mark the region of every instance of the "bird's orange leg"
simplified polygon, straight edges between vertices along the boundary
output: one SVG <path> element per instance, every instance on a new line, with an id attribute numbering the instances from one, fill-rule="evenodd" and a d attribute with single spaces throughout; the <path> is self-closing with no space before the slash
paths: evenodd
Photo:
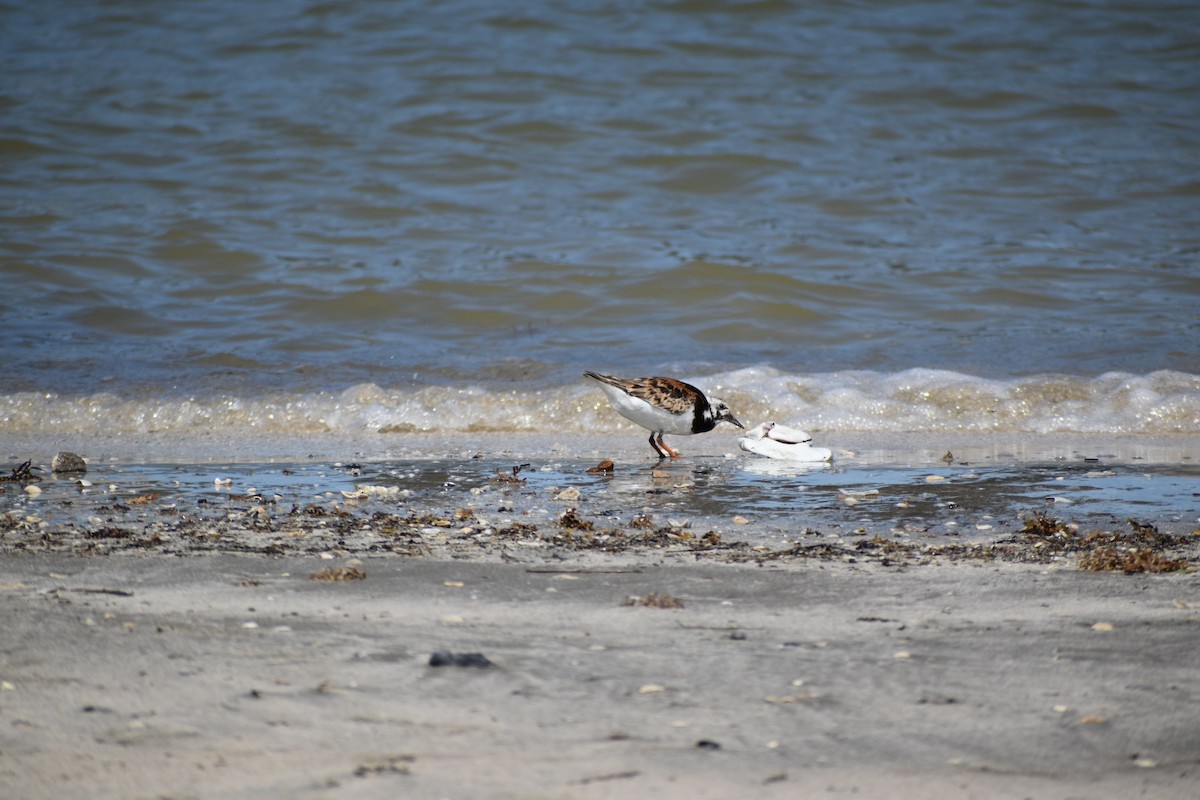
<path id="1" fill-rule="evenodd" d="M 662 437 L 661 432 L 657 439 L 657 444 L 661 446 L 670 456 L 672 460 L 677 460 L 681 458 L 679 451 L 675 450 L 666 444 Z"/>
<path id="2" fill-rule="evenodd" d="M 660 460 L 666 458 L 666 454 L 659 447 L 655 442 L 655 433 L 651 431 L 649 438 L 649 442 L 657 454 Z M 661 434 L 658 439 L 661 443 Z"/>

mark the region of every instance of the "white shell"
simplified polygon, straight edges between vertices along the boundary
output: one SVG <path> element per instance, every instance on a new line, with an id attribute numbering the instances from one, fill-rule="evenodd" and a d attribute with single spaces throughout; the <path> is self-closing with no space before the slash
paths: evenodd
<path id="1" fill-rule="evenodd" d="M 810 445 L 811 437 L 804 431 L 770 422 L 765 422 L 748 431 L 746 436 L 737 440 L 741 449 L 768 458 L 798 462 L 827 462 L 832 460 L 832 451 L 826 448 L 814 447 Z"/>
<path id="2" fill-rule="evenodd" d="M 765 422 L 746 432 L 746 438 L 758 440 L 769 439 L 781 442 L 785 444 L 799 444 L 811 442 L 811 437 L 807 432 L 772 422 Z"/>
<path id="3" fill-rule="evenodd" d="M 770 422 L 766 422 L 746 431 L 744 439 L 749 439 L 758 440 L 764 438 L 767 432 L 774 424 Z"/>
<path id="4" fill-rule="evenodd" d="M 787 444 L 799 444 L 811 442 L 811 437 L 807 432 L 797 429 L 775 423 L 766 433 L 767 438 Z"/>

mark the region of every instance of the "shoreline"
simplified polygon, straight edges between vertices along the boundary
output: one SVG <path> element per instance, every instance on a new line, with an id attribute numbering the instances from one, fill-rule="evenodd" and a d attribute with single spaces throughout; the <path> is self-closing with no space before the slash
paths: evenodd
<path id="1" fill-rule="evenodd" d="M 535 432 L 381 433 L 373 431 L 292 435 L 244 432 L 89 435 L 16 434 L 0 431 L 0 453 L 8 460 L 34 459 L 48 465 L 54 453 L 63 450 L 75 451 L 89 460 L 140 463 L 239 463 L 261 461 L 283 462 L 328 459 L 381 460 L 399 458 L 464 458 L 478 452 L 511 454 L 515 457 L 607 457 L 640 464 L 654 461 L 641 430 L 628 426 L 619 433 Z M 1200 464 L 1200 434 L 1106 435 L 1076 433 L 988 432 L 825 432 L 813 429 L 814 445 L 833 449 L 835 462 L 849 453 L 877 464 L 936 463 L 948 451 L 967 462 L 1002 461 L 1027 462 L 1100 458 L 1117 463 Z M 736 441 L 740 432 L 722 429 L 703 436 L 672 438 L 688 457 L 715 457 L 739 453 Z"/>
<path id="2" fill-rule="evenodd" d="M 72 552 L 84 555 L 238 553 L 357 556 L 385 553 L 440 559 L 506 560 L 521 552 L 561 561 L 627 554 L 747 563 L 768 560 L 861 560 L 918 565 L 939 558 L 1082 564 L 1093 558 L 1092 568 L 1133 568 L 1130 563 L 1100 564 L 1092 557 L 1138 556 L 1158 572 L 1200 563 L 1200 522 L 1193 502 L 1200 485 L 1200 466 L 1190 462 L 1200 436 L 1170 443 L 1071 437 L 1006 445 L 967 437 L 920 444 L 912 437 L 858 439 L 859 450 L 838 449 L 833 464 L 799 465 L 726 451 L 719 437 L 676 437 L 691 448 L 681 461 L 657 461 L 623 435 L 585 438 L 571 451 L 544 438 L 497 436 L 407 438 L 399 449 L 359 451 L 344 461 L 310 457 L 245 460 L 163 462 L 165 451 L 141 451 L 153 463 L 91 456 L 87 473 L 51 473 L 47 455 L 31 480 L 0 482 L 0 552 Z M 592 467 L 609 456 L 616 464 L 606 473 Z M 85 453 L 103 453 L 103 443 L 92 443 Z M 1037 460 L 1021 460 L 1036 448 Z"/>
<path id="3" fill-rule="evenodd" d="M 329 439 L 304 460 L 218 459 L 163 463 L 175 450 L 120 443 L 125 462 L 90 456 L 91 489 L 50 475 L 35 498 L 4 484 L 0 548 L 0 711 L 11 724 L 0 732 L 0 778 L 20 797 L 589 797 L 788 797 L 827 793 L 896 798 L 1172 798 L 1200 793 L 1200 724 L 1193 713 L 1192 650 L 1200 624 L 1200 542 L 1195 525 L 1151 515 L 1134 525 L 1111 513 L 1108 528 L 1070 522 L 1083 506 L 1028 506 L 1017 489 L 1057 475 L 1063 491 L 1120 493 L 1178 467 L 1188 493 L 1195 436 L 1182 443 L 1066 438 L 1013 445 L 995 441 L 864 437 L 839 466 L 819 473 L 756 473 L 718 437 L 688 439 L 683 462 L 659 464 L 641 451 L 641 437 L 486 436 L 361 441 L 353 462 Z M 438 652 L 481 655 L 491 667 L 430 666 Z M 1045 476 L 1018 453 L 1065 454 Z M 881 486 L 881 500 L 845 489 L 864 474 Z M 611 478 L 585 473 L 603 455 L 619 462 Z M 508 468 L 526 458 L 536 463 L 517 476 Z M 942 462 L 943 446 L 967 464 Z"/>

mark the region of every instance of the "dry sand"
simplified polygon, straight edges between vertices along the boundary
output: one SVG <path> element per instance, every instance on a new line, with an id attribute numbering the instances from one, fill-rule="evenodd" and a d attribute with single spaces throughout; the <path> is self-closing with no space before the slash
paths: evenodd
<path id="1" fill-rule="evenodd" d="M 1196 713 L 1200 599 L 1195 574 L 1127 575 L 1013 564 L 943 562 L 912 568 L 819 562 L 751 566 L 631 556 L 517 563 L 383 557 L 348 564 L 318 558 L 239 556 L 161 557 L 8 556 L 0 571 L 1 780 L 10 798 L 442 797 L 555 798 L 626 797 L 714 798 L 838 796 L 937 798 L 1194 797 L 1200 795 L 1200 715 Z M 430 667 L 431 652 L 482 653 L 493 667 Z M 314 581 L 309 576 L 328 566 L 358 568 L 360 580 Z M 667 607 L 624 603 L 652 596 Z"/>

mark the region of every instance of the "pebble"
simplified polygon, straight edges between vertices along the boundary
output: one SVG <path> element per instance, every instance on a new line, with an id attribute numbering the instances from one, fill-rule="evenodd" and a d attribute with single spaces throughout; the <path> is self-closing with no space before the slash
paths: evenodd
<path id="1" fill-rule="evenodd" d="M 52 459 L 51 468 L 53 472 L 60 473 L 70 472 L 77 473 L 84 473 L 88 469 L 85 460 L 77 454 L 69 451 L 63 451 L 56 454 Z"/>
<path id="2" fill-rule="evenodd" d="M 579 490 L 574 487 L 570 487 L 555 495 L 555 500 L 570 501 L 574 501 L 579 499 L 581 495 Z"/>
<path id="3" fill-rule="evenodd" d="M 355 492 L 342 491 L 343 496 L 359 499 L 364 499 L 371 496 L 384 497 L 394 496 L 400 494 L 400 487 L 396 486 L 370 485 L 357 485 Z"/>
<path id="4" fill-rule="evenodd" d="M 857 490 L 839 489 L 840 500 L 847 505 L 856 505 L 861 502 L 868 502 L 875 499 L 879 494 L 879 489 Z"/>
<path id="5" fill-rule="evenodd" d="M 38 486 L 34 484 L 31 484 L 24 487 L 24 492 L 30 496 L 33 497 L 39 496 L 43 490 Z"/>

